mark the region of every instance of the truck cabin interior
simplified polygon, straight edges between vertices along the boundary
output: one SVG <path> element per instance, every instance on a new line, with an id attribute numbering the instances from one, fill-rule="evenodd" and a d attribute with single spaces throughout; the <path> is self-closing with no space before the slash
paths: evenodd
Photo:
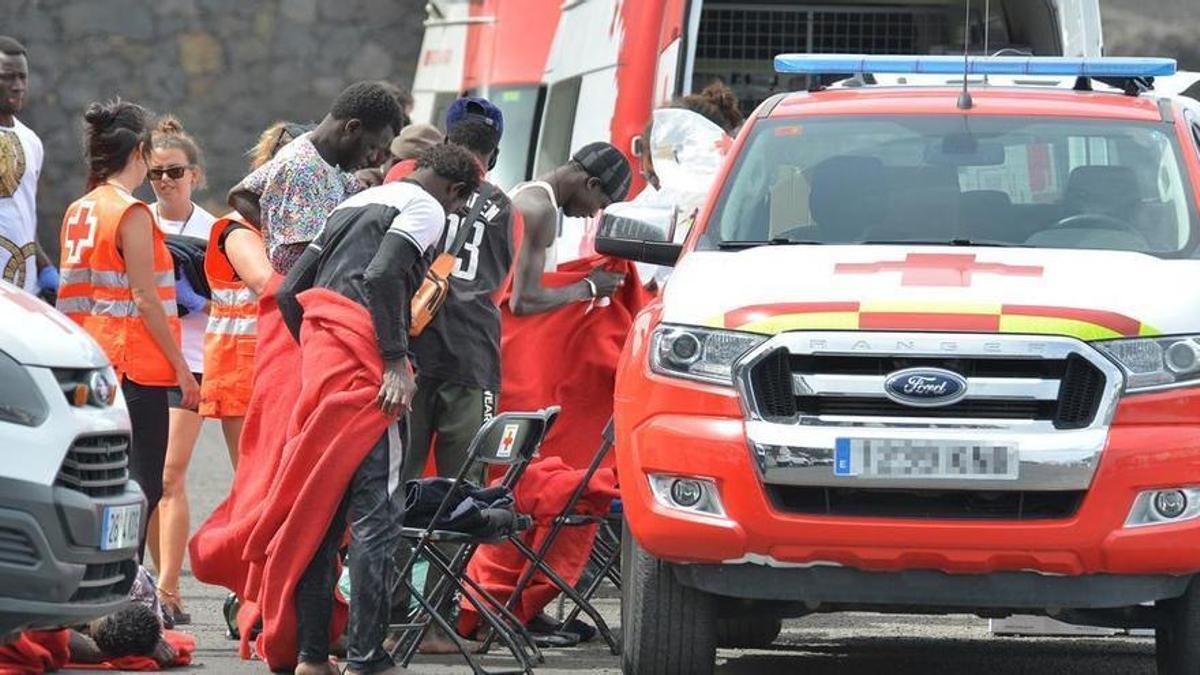
<path id="1" fill-rule="evenodd" d="M 705 2 L 701 11 L 691 83 L 694 92 L 715 80 L 722 80 L 734 90 L 747 113 L 775 92 L 801 90 L 807 87 L 806 77 L 775 74 L 771 61 L 779 53 L 962 54 L 966 3 L 962 0 L 948 0 L 919 3 L 878 0 L 869 3 L 826 0 L 816 3 L 775 0 L 760 0 L 752 4 L 737 2 Z M 971 53 L 992 54 L 1006 50 L 1037 56 L 1062 56 L 1062 43 L 1054 0 L 992 0 L 985 19 L 985 0 L 971 1 L 970 30 Z"/>

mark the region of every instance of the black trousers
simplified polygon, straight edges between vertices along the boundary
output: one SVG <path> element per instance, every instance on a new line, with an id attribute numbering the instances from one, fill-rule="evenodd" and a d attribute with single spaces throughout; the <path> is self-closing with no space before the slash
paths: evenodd
<path id="1" fill-rule="evenodd" d="M 297 640 L 299 661 L 321 663 L 328 661 L 328 654 L 334 590 L 337 579 L 337 552 L 348 523 L 350 534 L 348 562 L 351 581 L 347 662 L 351 672 L 372 673 L 392 667 L 394 662 L 383 646 L 390 617 L 391 595 L 397 571 L 393 560 L 403 519 L 405 500 L 403 486 L 400 480 L 403 454 L 400 424 L 392 424 L 358 467 L 321 544 L 296 587 Z"/>
<path id="2" fill-rule="evenodd" d="M 144 549 L 148 522 L 162 496 L 163 487 L 163 473 L 168 442 L 168 387 L 142 385 L 125 378 L 121 385 L 130 416 L 132 429 L 132 441 L 129 453 L 129 465 L 130 477 L 138 483 L 147 499 L 148 507 L 143 519 L 139 551 Z"/>

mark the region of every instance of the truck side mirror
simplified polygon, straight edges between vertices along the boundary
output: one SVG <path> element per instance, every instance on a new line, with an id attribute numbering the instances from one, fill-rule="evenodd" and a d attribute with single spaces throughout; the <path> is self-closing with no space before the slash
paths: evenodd
<path id="1" fill-rule="evenodd" d="M 682 250 L 682 244 L 673 243 L 673 222 L 662 223 L 658 218 L 651 220 L 637 217 L 644 214 L 634 212 L 641 210 L 634 208 L 618 208 L 633 206 L 628 204 L 615 205 L 603 214 L 598 229 L 595 244 L 597 252 L 628 260 L 665 266 L 674 266 Z"/>

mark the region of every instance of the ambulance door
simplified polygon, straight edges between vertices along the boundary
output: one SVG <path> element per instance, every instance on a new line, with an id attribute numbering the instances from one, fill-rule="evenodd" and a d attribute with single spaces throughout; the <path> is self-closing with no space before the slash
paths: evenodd
<path id="1" fill-rule="evenodd" d="M 486 97 L 502 110 L 505 123 L 497 163 L 490 173 L 490 181 L 506 190 L 532 177 L 534 155 L 545 96 L 544 78 L 549 54 L 562 11 L 562 0 L 483 0 L 472 7 L 473 14 L 492 17 L 492 22 L 470 26 L 463 85 L 469 95 Z"/>
<path id="2" fill-rule="evenodd" d="M 441 126 L 450 103 L 459 96 L 462 89 L 464 74 L 464 63 L 469 26 L 488 20 L 482 17 L 472 17 L 470 13 L 471 0 L 435 0 L 427 4 L 428 16 L 425 23 L 425 30 L 412 89 L 414 108 L 412 118 L 414 122 L 426 122 Z"/>

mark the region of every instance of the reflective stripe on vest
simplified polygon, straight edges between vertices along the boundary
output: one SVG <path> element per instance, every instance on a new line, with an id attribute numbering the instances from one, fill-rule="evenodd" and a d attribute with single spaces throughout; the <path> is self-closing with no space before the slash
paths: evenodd
<path id="1" fill-rule="evenodd" d="M 221 289 L 213 288 L 211 292 L 211 298 L 215 308 L 216 305 L 222 305 L 226 306 L 252 304 L 256 302 L 256 295 L 247 287 L 236 289 Z"/>
<path id="2" fill-rule="evenodd" d="M 57 304 L 58 310 L 66 314 L 83 313 L 99 316 L 107 316 L 125 318 L 141 316 L 135 302 L 131 300 L 110 300 L 87 297 L 71 297 L 60 299 Z M 160 302 L 164 311 L 168 317 L 178 317 L 178 304 L 173 300 L 164 300 Z"/>
<path id="3" fill-rule="evenodd" d="M 256 317 L 241 318 L 229 317 L 210 317 L 206 330 L 207 333 L 218 335 L 252 336 L 256 335 Z"/>

